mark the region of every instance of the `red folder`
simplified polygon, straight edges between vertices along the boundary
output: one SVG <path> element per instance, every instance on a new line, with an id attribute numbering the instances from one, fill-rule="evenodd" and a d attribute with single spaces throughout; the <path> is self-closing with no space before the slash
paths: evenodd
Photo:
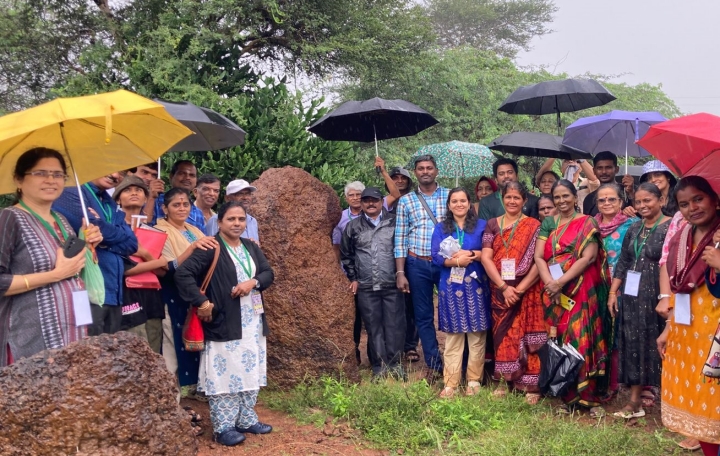
<path id="1" fill-rule="evenodd" d="M 165 232 L 149 227 L 142 226 L 135 230 L 135 234 L 138 240 L 139 245 L 145 248 L 151 254 L 154 259 L 159 259 L 168 236 Z M 136 256 L 129 257 L 134 261 L 138 262 L 143 262 L 144 260 Z"/>

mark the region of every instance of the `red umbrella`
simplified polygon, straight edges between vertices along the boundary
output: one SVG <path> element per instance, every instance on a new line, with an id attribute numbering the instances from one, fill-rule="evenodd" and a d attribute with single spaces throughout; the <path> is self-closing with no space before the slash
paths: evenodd
<path id="1" fill-rule="evenodd" d="M 665 164 L 679 176 L 697 175 L 706 178 L 712 185 L 715 190 L 720 192 L 720 175 L 717 171 L 720 166 L 720 117 L 705 113 L 700 113 L 677 118 L 656 124 L 651 126 L 646 134 L 637 143 Z"/>

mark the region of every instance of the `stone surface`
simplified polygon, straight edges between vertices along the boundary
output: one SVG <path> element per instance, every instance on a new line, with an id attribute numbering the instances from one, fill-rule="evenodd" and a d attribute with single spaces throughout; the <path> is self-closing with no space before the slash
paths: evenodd
<path id="1" fill-rule="evenodd" d="M 116 334 L 88 338 L 58 350 L 44 351 L 0 370 L 0 454 L 5 455 L 174 455 L 196 455 L 197 447 L 188 416 L 176 402 L 177 389 L 175 379 L 167 370 L 161 356 L 154 353 L 147 344 L 133 334 L 121 332 Z"/>
<path id="2" fill-rule="evenodd" d="M 268 169 L 252 184 L 258 188 L 250 212 L 258 221 L 262 248 L 275 272 L 275 283 L 263 293 L 271 335 L 268 339 L 268 375 L 270 384 L 292 386 L 307 377 L 315 378 L 324 374 L 338 374 L 340 369 L 351 380 L 358 380 L 353 341 L 354 299 L 348 288 L 349 284 L 336 259 L 331 240 L 331 233 L 341 216 L 340 201 L 333 189 L 301 169 L 287 167 Z"/>

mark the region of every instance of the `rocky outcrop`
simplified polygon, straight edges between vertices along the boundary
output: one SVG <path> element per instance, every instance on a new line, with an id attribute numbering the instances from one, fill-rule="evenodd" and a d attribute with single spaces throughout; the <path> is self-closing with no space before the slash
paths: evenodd
<path id="1" fill-rule="evenodd" d="M 0 371 L 0 454 L 5 455 L 169 455 L 195 455 L 198 449 L 187 415 L 176 402 L 177 388 L 175 379 L 168 371 L 161 357 L 153 352 L 147 344 L 133 334 L 122 332 L 115 334 L 88 338 L 57 350 L 48 350 L 18 361 Z"/>
<path id="2" fill-rule="evenodd" d="M 258 221 L 262 248 L 275 272 L 275 283 L 263 293 L 270 330 L 268 341 L 268 377 L 271 384 L 290 386 L 302 381 L 306 376 L 315 377 L 325 374 L 336 374 L 341 370 L 349 379 L 358 380 L 352 333 L 354 317 L 354 300 L 348 288 L 348 282 L 336 258 L 331 241 L 331 233 L 341 216 L 340 200 L 333 189 L 301 169 L 287 167 L 266 170 L 253 184 L 257 189 L 250 212 Z"/>

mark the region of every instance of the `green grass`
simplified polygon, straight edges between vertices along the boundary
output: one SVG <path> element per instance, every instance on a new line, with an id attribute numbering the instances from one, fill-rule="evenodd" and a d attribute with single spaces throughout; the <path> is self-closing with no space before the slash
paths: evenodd
<path id="1" fill-rule="evenodd" d="M 347 423 L 362 434 L 365 439 L 379 448 L 394 450 L 404 450 L 405 454 L 437 454 L 500 456 L 659 455 L 682 454 L 664 430 L 648 431 L 641 422 L 635 427 L 628 427 L 610 418 L 604 418 L 592 421 L 576 416 L 556 418 L 547 402 L 536 406 L 527 405 L 522 396 L 512 395 L 499 399 L 492 397 L 490 390 L 484 388 L 478 396 L 444 400 L 438 399 L 435 390 L 424 381 L 411 383 L 388 382 L 352 384 L 346 381 L 326 377 L 315 381 L 305 381 L 291 391 L 263 391 L 263 400 L 269 407 L 286 412 L 303 422 L 322 425 L 328 417 Z"/>

